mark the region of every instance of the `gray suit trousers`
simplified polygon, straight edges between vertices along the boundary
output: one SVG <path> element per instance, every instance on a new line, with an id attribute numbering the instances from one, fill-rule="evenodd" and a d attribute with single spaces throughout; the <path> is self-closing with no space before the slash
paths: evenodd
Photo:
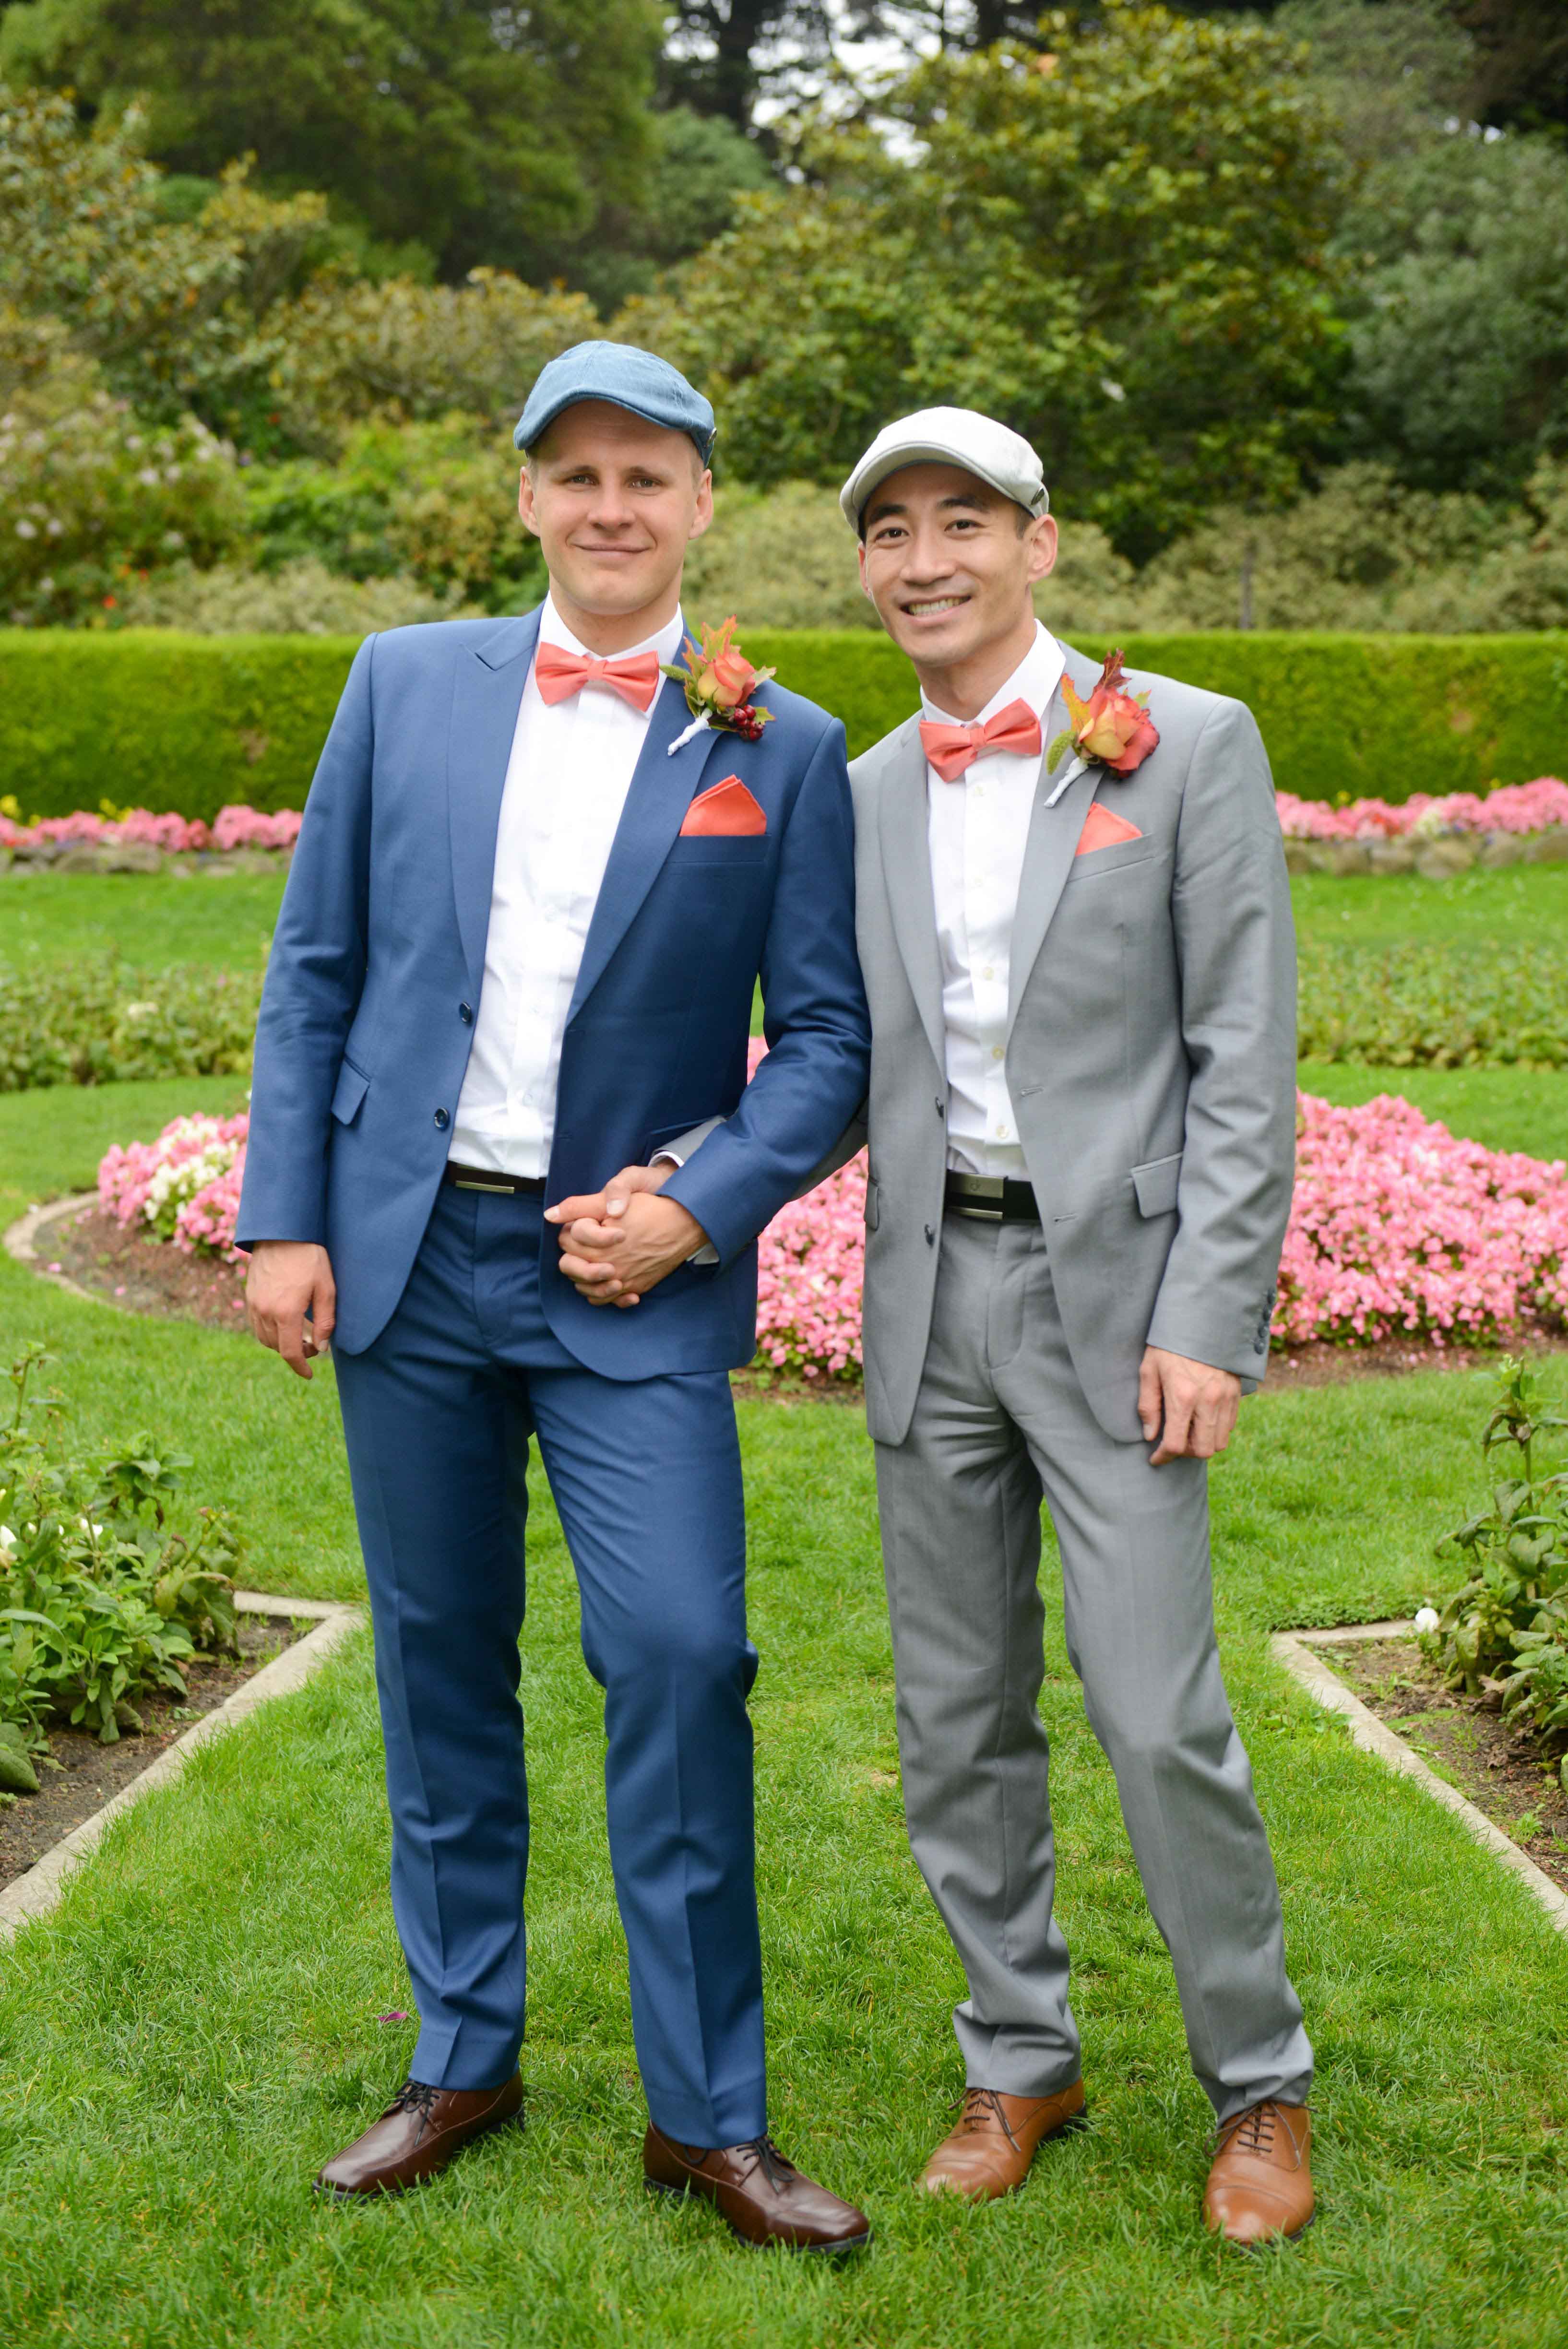
<path id="1" fill-rule="evenodd" d="M 1193 2068 L 1221 2121 L 1264 2095 L 1305 2103 L 1313 2067 L 1300 2003 L 1285 1971 L 1282 1911 L 1268 1842 L 1220 1671 L 1212 1614 L 1205 1464 L 1184 1459 L 1152 1470 L 1146 1444 L 1114 1440 L 1086 1403 L 1064 1340 L 1041 1227 L 979 1222 L 944 1217 L 931 1337 L 912 1423 L 904 1443 L 877 1444 L 878 1494 L 898 1684 L 898 1723 L 908 1824 L 915 1856 L 963 1964 L 970 1993 L 953 2015 L 970 2085 L 1043 2096 L 1078 2078 L 1081 2049 L 1068 1998 L 1068 1951 L 1053 1913 L 1054 1869 L 1046 1734 L 1036 1706 L 1044 1675 L 1040 1506 L 1047 1502 L 1061 1547 L 1068 1648 L 1094 1732 L 1109 1759 L 1150 1909 L 1172 1957 Z"/>

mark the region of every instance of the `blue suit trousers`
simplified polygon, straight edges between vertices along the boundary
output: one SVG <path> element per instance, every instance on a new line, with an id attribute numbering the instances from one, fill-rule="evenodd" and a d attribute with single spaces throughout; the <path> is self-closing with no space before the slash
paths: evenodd
<path id="1" fill-rule="evenodd" d="M 720 1371 L 615 1381 L 581 1368 L 545 1325 L 539 1297 L 540 1247 L 556 1245 L 538 1198 L 442 1188 L 400 1306 L 366 1351 L 337 1356 L 337 1375 L 371 1604 L 393 1835 L 392 1902 L 421 2023 L 411 2075 L 441 2087 L 483 2089 L 512 2075 L 524 2033 L 525 1982 L 524 1906 L 529 1827 L 519 1683 L 528 1456 L 536 1437 L 578 1580 L 584 1659 L 605 1692 L 607 1811 L 612 1869 L 628 1951 L 634 2035 L 650 2117 L 670 2136 L 715 2147 L 753 2139 L 766 2127 L 761 1965 L 754 1887 L 752 1737 L 746 1702 L 758 1662 L 745 1626 L 743 1506 L 737 1437 L 727 1375 Z"/>

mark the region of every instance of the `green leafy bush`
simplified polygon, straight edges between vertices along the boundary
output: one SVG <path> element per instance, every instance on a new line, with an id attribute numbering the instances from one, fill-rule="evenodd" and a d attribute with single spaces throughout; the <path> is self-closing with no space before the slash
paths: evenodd
<path id="1" fill-rule="evenodd" d="M 135 1700 L 156 1689 L 185 1693 L 183 1667 L 201 1647 L 233 1648 L 234 1619 L 232 1573 L 241 1548 L 233 1519 L 223 1509 L 202 1508 L 193 1537 L 171 1530 L 164 1514 L 188 1461 L 163 1454 L 143 1432 L 90 1459 L 72 1458 L 62 1444 L 58 1402 L 29 1391 L 50 1358 L 32 1344 L 13 1363 L 9 1376 L 16 1396 L 10 1424 L 0 1431 L 0 1789 L 36 1792 L 37 1781 L 28 1755 L 46 1748 L 45 1722 L 60 1716 L 112 1744 L 125 1728 L 143 1728 Z"/>
<path id="2" fill-rule="evenodd" d="M 225 1074 L 249 1071 L 262 974 L 173 967 L 156 976 L 129 970 L 110 955 L 59 965 L 0 966 L 0 1093 L 68 1083 L 89 1084 L 165 1076 Z"/>
<path id="3" fill-rule="evenodd" d="M 1452 1685 L 1499 1702 L 1505 1716 L 1528 1723 L 1553 1746 L 1568 1733 L 1568 1474 L 1539 1475 L 1534 1450 L 1539 1438 L 1568 1427 L 1568 1421 L 1542 1412 L 1539 1381 L 1519 1361 L 1510 1359 L 1501 1369 L 1499 1396 L 1482 1436 L 1483 1457 L 1504 1446 L 1513 1451 L 1517 1473 L 1494 1486 L 1490 1505 L 1438 1543 L 1438 1555 L 1455 1547 L 1469 1564 L 1469 1577 L 1440 1609 L 1437 1630 L 1425 1633 L 1422 1645 L 1439 1661 Z M 1563 1784 L 1568 1788 L 1567 1754 L 1560 1766 Z"/>
<path id="4" fill-rule="evenodd" d="M 1568 952 L 1548 943 L 1453 945 L 1441 941 L 1409 941 L 1386 949 L 1308 939 L 1301 947 L 1298 1047 L 1303 1059 L 1395 1068 L 1499 1065 L 1557 1069 L 1568 1067 Z"/>
<path id="5" fill-rule="evenodd" d="M 109 787 L 117 802 L 213 820 L 223 803 L 301 807 L 356 646 L 337 636 L 195 636 L 158 629 L 113 632 L 0 629 L 0 797 L 14 792 L 27 817 L 96 807 Z M 1521 781 L 1560 769 L 1568 719 L 1568 636 L 1469 638 L 1253 633 L 1127 636 L 1127 661 L 1243 699 L 1259 717 L 1279 786 L 1314 799 L 1486 790 L 1494 780 Z M 778 632 L 748 627 L 748 651 L 780 668 L 781 681 L 843 717 L 856 754 L 917 709 L 919 695 L 909 664 L 880 633 L 865 629 Z M 1097 659 L 1108 640 L 1080 631 L 1071 641 Z"/>
<path id="6" fill-rule="evenodd" d="M 303 556 L 264 570 L 227 562 L 202 571 L 188 564 L 155 572 L 148 579 L 129 581 L 121 588 L 117 615 L 125 626 L 225 636 L 250 634 L 348 636 L 355 639 L 389 628 L 476 615 L 474 608 L 441 587 L 425 587 L 410 576 L 354 578 L 330 569 L 318 559 Z"/>

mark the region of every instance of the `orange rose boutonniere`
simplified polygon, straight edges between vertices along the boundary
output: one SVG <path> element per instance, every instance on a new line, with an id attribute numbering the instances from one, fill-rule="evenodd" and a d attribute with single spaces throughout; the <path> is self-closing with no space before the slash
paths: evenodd
<path id="1" fill-rule="evenodd" d="M 1053 740 L 1047 757 L 1047 772 L 1054 772 L 1064 751 L 1071 750 L 1085 764 L 1096 764 L 1122 778 L 1131 774 L 1160 740 L 1159 735 L 1147 710 L 1147 693 L 1127 693 L 1122 651 L 1118 648 L 1106 655 L 1100 678 L 1086 702 L 1077 695 L 1069 678 L 1064 678 L 1062 690 L 1073 723 Z"/>
<path id="2" fill-rule="evenodd" d="M 755 703 L 755 691 L 777 673 L 773 667 L 757 668 L 743 655 L 735 638 L 736 618 L 732 615 L 718 630 L 703 626 L 701 645 L 687 636 L 680 664 L 667 665 L 663 672 L 681 685 L 694 721 L 670 747 L 671 754 L 700 731 L 728 730 L 754 742 L 775 714 Z"/>

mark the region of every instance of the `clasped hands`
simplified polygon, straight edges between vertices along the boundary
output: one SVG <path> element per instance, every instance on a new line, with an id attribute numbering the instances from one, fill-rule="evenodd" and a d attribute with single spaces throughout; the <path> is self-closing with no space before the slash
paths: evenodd
<path id="1" fill-rule="evenodd" d="M 676 1167 L 668 1162 L 656 1165 L 628 1165 L 610 1180 L 600 1193 L 570 1196 L 545 1211 L 545 1220 L 557 1227 L 563 1273 L 591 1304 L 635 1307 L 645 1294 L 707 1244 L 708 1236 L 701 1224 L 678 1202 L 657 1195 Z"/>

